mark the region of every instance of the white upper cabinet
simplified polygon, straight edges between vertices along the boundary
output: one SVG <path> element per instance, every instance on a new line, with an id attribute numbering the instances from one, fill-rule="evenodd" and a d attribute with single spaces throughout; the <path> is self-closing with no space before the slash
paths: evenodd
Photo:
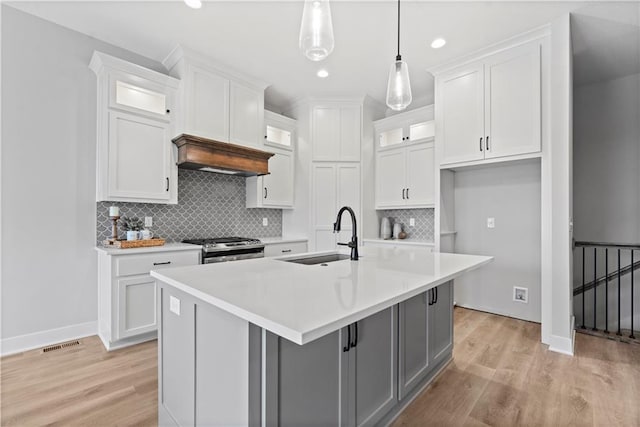
<path id="1" fill-rule="evenodd" d="M 440 164 L 451 166 L 473 165 L 488 159 L 505 158 L 539 153 L 541 149 L 541 113 L 542 85 L 541 62 L 543 39 L 539 39 L 484 56 L 478 60 L 448 71 L 436 74 L 436 117 L 439 130 L 439 145 L 442 151 Z"/>
<path id="2" fill-rule="evenodd" d="M 433 106 L 429 105 L 404 113 L 397 114 L 387 118 L 376 121 L 374 125 L 376 130 L 377 144 L 377 149 L 392 148 L 400 144 L 404 144 L 429 141 L 433 140 L 435 136 L 435 123 L 433 117 Z"/>
<path id="3" fill-rule="evenodd" d="M 296 121 L 287 117 L 267 111 L 265 111 L 264 133 L 263 137 L 266 150 L 275 153 L 269 160 L 269 175 L 257 177 L 250 177 L 246 179 L 246 208 L 280 208 L 289 209 L 294 207 L 294 173 L 296 130 Z"/>
<path id="4" fill-rule="evenodd" d="M 382 150 L 377 153 L 376 160 L 376 209 L 402 208 L 421 208 L 434 206 L 435 181 L 434 150 L 434 143 L 419 143 L 387 150 Z"/>
<path id="5" fill-rule="evenodd" d="M 375 197 L 377 209 L 434 207 L 435 181 L 434 146 L 435 127 L 433 106 L 431 105 L 407 112 L 395 115 L 375 122 L 374 126 L 377 139 L 377 148 L 375 170 Z"/>
<path id="6" fill-rule="evenodd" d="M 357 105 L 338 103 L 313 106 L 313 137 L 313 161 L 360 161 L 361 121 L 361 105 Z"/>
<path id="7" fill-rule="evenodd" d="M 264 90 L 267 84 L 249 76 L 241 74 L 233 70 L 228 70 L 223 66 L 201 55 L 177 46 L 163 62 L 172 75 L 182 79 L 181 102 L 182 107 L 177 116 L 177 134 L 186 133 L 222 142 L 228 142 L 253 148 L 262 148 L 263 141 Z"/>
<path id="8" fill-rule="evenodd" d="M 97 74 L 98 89 L 97 124 L 97 200 L 173 204 L 177 203 L 177 167 L 175 163 L 175 151 L 172 145 L 173 105 L 179 83 L 176 79 L 99 52 L 94 53 L 89 67 Z"/>

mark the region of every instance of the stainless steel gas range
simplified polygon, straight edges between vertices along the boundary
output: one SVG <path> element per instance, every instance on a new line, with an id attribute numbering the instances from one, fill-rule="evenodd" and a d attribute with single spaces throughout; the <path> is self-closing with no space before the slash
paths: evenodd
<path id="1" fill-rule="evenodd" d="M 224 237 L 220 238 L 198 239 L 189 239 L 183 240 L 183 243 L 202 245 L 202 264 L 214 263 L 221 262 L 264 257 L 264 245 L 261 241 L 257 239 L 237 237 Z"/>

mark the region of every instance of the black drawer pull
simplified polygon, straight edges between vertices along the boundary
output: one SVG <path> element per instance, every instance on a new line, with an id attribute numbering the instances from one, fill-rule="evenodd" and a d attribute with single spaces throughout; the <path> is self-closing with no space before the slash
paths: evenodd
<path id="1" fill-rule="evenodd" d="M 171 264 L 171 261 L 168 261 L 164 262 L 154 262 L 153 264 L 154 266 L 163 265 L 167 265 Z"/>
<path id="2" fill-rule="evenodd" d="M 285 249 L 287 250 L 283 250 L 280 252 L 285 253 L 289 253 L 293 251 L 290 249 Z"/>
<path id="3" fill-rule="evenodd" d="M 350 350 L 351 346 L 351 325 L 350 325 L 348 326 L 347 327 L 348 336 L 347 339 L 347 346 L 343 347 L 343 352 L 347 352 Z"/>

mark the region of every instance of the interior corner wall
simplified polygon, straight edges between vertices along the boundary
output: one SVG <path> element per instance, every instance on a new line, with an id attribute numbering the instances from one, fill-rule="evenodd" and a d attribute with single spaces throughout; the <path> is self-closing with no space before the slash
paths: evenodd
<path id="1" fill-rule="evenodd" d="M 640 151 L 640 73 L 608 81 L 576 87 L 574 93 L 574 209 L 574 233 L 576 240 L 609 242 L 636 243 L 640 242 Z"/>
<path id="2" fill-rule="evenodd" d="M 1 38 L 2 48 L 2 163 L 1 168 L 2 224 L 2 292 L 1 305 L 3 354 L 27 344 L 33 347 L 48 344 L 48 338 L 67 339 L 70 335 L 95 332 L 97 317 L 97 265 L 95 247 L 96 214 L 95 189 L 96 159 L 96 77 L 88 67 L 93 51 L 98 50 L 158 71 L 163 70 L 161 65 L 148 59 L 9 7 L 2 4 Z"/>
<path id="3" fill-rule="evenodd" d="M 481 269 L 462 276 L 455 281 L 455 300 L 458 305 L 535 322 L 541 322 L 541 170 L 539 158 L 522 162 L 511 162 L 478 169 L 456 171 L 455 176 L 455 222 L 456 226 L 455 253 L 462 253 L 494 256 L 494 261 Z M 528 303 L 513 301 L 514 286 L 528 288 Z M 495 228 L 487 228 L 487 218 L 495 218 Z"/>

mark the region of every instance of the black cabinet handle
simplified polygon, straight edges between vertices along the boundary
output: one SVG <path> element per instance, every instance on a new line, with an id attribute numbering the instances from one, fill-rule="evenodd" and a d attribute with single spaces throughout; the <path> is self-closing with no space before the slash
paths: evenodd
<path id="1" fill-rule="evenodd" d="M 431 288 L 429 291 L 428 289 L 429 300 L 428 304 L 430 307 L 433 303 L 433 293 Z"/>
<path id="2" fill-rule="evenodd" d="M 350 325 L 348 326 L 347 327 L 348 334 L 347 341 L 347 346 L 343 347 L 343 352 L 347 352 L 350 350 L 351 346 L 351 325 Z"/>
<path id="3" fill-rule="evenodd" d="M 168 192 L 170 188 L 170 182 L 169 177 L 166 177 L 166 191 Z"/>
<path id="4" fill-rule="evenodd" d="M 170 109 L 166 109 L 166 114 L 170 114 Z"/>
<path id="5" fill-rule="evenodd" d="M 268 192 L 267 187 L 264 187 L 264 199 L 266 199 L 268 195 Z"/>
<path id="6" fill-rule="evenodd" d="M 409 188 L 407 188 L 406 191 L 406 199 L 407 199 L 411 198 L 409 196 Z"/>
<path id="7" fill-rule="evenodd" d="M 479 146 L 481 153 L 483 150 L 483 137 L 481 137 L 479 142 Z"/>
<path id="8" fill-rule="evenodd" d="M 163 265 L 167 265 L 171 264 L 171 261 L 166 261 L 168 262 L 154 262 L 153 264 L 154 266 Z"/>
<path id="9" fill-rule="evenodd" d="M 351 344 L 351 348 L 353 348 L 357 347 L 358 341 L 358 324 L 357 321 L 354 325 L 355 329 L 355 334 L 354 340 Z"/>
<path id="10" fill-rule="evenodd" d="M 405 190 L 403 187 L 402 192 L 402 199 L 405 200 Z"/>
<path id="11" fill-rule="evenodd" d="M 289 253 L 293 251 L 291 249 L 287 249 L 285 250 L 281 250 L 282 253 Z"/>
<path id="12" fill-rule="evenodd" d="M 438 300 L 438 288 L 436 288 L 438 287 L 434 288 L 435 292 L 435 297 L 434 304 L 437 304 Z"/>
<path id="13" fill-rule="evenodd" d="M 489 141 L 489 136 L 486 136 L 486 150 L 488 151 L 490 150 Z"/>

